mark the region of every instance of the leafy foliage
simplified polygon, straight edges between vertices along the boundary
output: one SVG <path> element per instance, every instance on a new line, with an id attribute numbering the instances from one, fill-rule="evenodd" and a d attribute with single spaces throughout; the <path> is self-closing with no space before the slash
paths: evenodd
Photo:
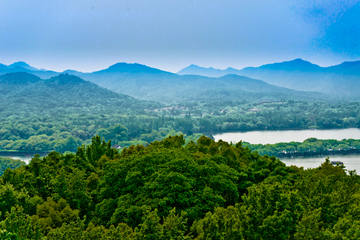
<path id="1" fill-rule="evenodd" d="M 269 130 L 300 129 L 334 129 L 356 127 L 360 127 L 360 103 L 341 103 L 335 104 L 294 101 L 255 103 L 231 101 L 224 102 L 195 102 L 179 104 L 175 106 L 141 110 L 144 114 L 139 114 L 137 108 L 127 110 L 115 108 L 102 109 L 84 107 L 79 109 L 67 108 L 55 109 L 43 112 L 41 116 L 22 115 L 21 111 L 11 111 L 12 116 L 6 117 L 0 111 L 0 150 L 32 153 L 37 152 L 49 152 L 53 150 L 63 152 L 68 151 L 75 152 L 78 145 L 85 144 L 91 144 L 91 138 L 97 134 L 102 135 L 107 140 L 111 139 L 112 143 L 127 147 L 138 144 L 145 145 L 156 140 L 160 141 L 167 136 L 186 134 L 186 139 L 194 141 L 203 134 L 212 134 L 221 132 L 236 131 Z"/>
<path id="2" fill-rule="evenodd" d="M 128 147 L 120 153 L 111 148 L 111 144 L 96 136 L 88 146 L 80 146 L 75 154 L 52 152 L 45 157 L 35 156 L 28 165 L 13 170 L 7 169 L 0 179 L 0 208 L 2 212 L 0 219 L 0 234 L 8 238 L 55 239 L 228 239 L 338 239 L 342 237 L 358 238 L 359 214 L 359 176 L 352 172 L 346 173 L 343 168 L 331 164 L 328 159 L 318 168 L 306 170 L 292 166 L 288 167 L 275 157 L 262 156 L 239 143 L 232 145 L 222 141 L 216 142 L 204 136 L 195 141 L 186 142 L 183 136 L 170 136 L 161 141 L 156 141 L 145 147 L 141 145 Z"/>
<path id="3" fill-rule="evenodd" d="M 7 168 L 9 168 L 13 170 L 20 167 L 21 166 L 25 165 L 25 162 L 24 162 L 20 160 L 12 159 L 8 157 L 0 157 L 0 176 L 2 175 Z"/>

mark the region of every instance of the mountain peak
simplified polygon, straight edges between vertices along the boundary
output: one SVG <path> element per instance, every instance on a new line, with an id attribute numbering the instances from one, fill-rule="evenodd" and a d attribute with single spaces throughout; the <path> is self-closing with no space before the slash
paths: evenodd
<path id="1" fill-rule="evenodd" d="M 306 61 L 300 58 L 297 58 L 291 61 L 288 62 L 309 62 L 307 61 Z"/>
<path id="2" fill-rule="evenodd" d="M 0 78 L 0 82 L 3 83 L 9 83 L 24 84 L 37 82 L 41 80 L 42 79 L 37 76 L 33 75 L 29 73 L 23 72 L 12 72 L 14 73 L 9 73 L 1 75 Z"/>
<path id="3" fill-rule="evenodd" d="M 182 69 L 182 70 L 187 69 L 215 69 L 211 67 L 209 68 L 201 67 L 201 66 L 194 64 L 193 64 L 189 65 L 189 66 Z"/>
<path id="4" fill-rule="evenodd" d="M 17 61 L 19 62 L 15 62 L 7 67 L 11 68 L 20 67 L 21 67 L 25 69 L 32 70 L 38 70 L 38 69 L 31 66 L 25 62 L 21 61 Z"/>
<path id="5" fill-rule="evenodd" d="M 304 60 L 300 58 L 295 59 L 290 61 L 279 62 L 279 63 L 268 64 L 258 67 L 261 69 L 274 70 L 293 71 L 317 71 L 321 69 L 321 67 L 317 65 L 310 62 Z"/>
<path id="6" fill-rule="evenodd" d="M 208 68 L 202 67 L 193 64 L 177 72 L 177 74 L 182 75 L 197 75 L 211 77 L 220 77 L 224 76 L 228 74 L 235 74 L 240 75 L 240 71 L 236 69 L 229 67 L 226 69 L 224 69 L 224 70 L 211 67 Z"/>
<path id="7" fill-rule="evenodd" d="M 68 84 L 81 83 L 88 82 L 84 80 L 77 76 L 68 74 L 69 73 L 62 73 L 57 76 L 55 76 L 49 79 L 48 81 L 51 82 L 58 83 L 56 84 L 63 85 Z"/>
<path id="8" fill-rule="evenodd" d="M 63 74 L 67 74 L 65 73 L 72 75 L 80 74 L 83 73 L 75 70 L 69 69 L 66 70 L 61 73 Z"/>
<path id="9" fill-rule="evenodd" d="M 225 70 L 236 71 L 237 71 L 239 70 L 231 67 L 229 67 Z"/>
<path id="10" fill-rule="evenodd" d="M 136 63 L 129 63 L 121 62 L 113 65 L 106 69 L 99 71 L 100 72 L 114 72 L 121 73 L 119 72 L 128 73 L 159 73 L 164 72 L 164 71 L 154 68 L 148 67 L 148 66 Z"/>

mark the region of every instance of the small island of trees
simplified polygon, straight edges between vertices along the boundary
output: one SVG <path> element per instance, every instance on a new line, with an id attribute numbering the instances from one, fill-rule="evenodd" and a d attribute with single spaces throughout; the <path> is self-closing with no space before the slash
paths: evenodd
<path id="1" fill-rule="evenodd" d="M 314 138 L 309 138 L 302 142 L 297 142 L 269 144 L 251 144 L 243 141 L 243 146 L 249 147 L 250 149 L 258 151 L 262 155 L 266 154 L 270 156 L 274 156 L 282 158 L 285 157 L 297 157 L 302 156 L 307 157 L 321 155 L 330 155 L 351 154 L 360 153 L 360 140 L 350 139 L 336 140 L 332 139 L 322 140 Z"/>

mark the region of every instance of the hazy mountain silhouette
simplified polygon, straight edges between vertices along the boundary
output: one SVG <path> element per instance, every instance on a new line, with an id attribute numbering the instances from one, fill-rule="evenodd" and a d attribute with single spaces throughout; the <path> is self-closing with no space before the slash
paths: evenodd
<path id="1" fill-rule="evenodd" d="M 234 75 L 230 75 L 219 78 L 213 78 L 194 75 L 187 75 L 183 76 L 138 64 L 119 63 L 98 72 L 78 74 L 82 78 L 93 82 L 116 92 L 129 95 L 139 99 L 159 101 L 165 103 L 175 103 L 185 101 L 220 100 L 246 100 L 250 101 L 290 99 L 297 99 L 324 100 L 328 98 L 325 95 L 313 92 L 309 93 L 293 91 L 293 90 L 270 85 L 262 81 Z"/>
<path id="2" fill-rule="evenodd" d="M 333 95 L 349 99 L 354 99 L 358 100 L 360 95 L 360 61 L 349 62 L 345 62 L 341 64 L 329 67 L 321 67 L 317 65 L 301 59 L 295 59 L 295 60 L 264 65 L 259 67 L 248 67 L 240 70 L 232 69 L 228 70 L 228 69 L 223 70 L 210 68 L 204 68 L 192 65 L 177 72 L 180 74 L 193 74 L 207 76 L 223 76 L 229 74 L 229 73 L 252 78 L 260 79 L 268 83 L 297 90 L 308 91 L 315 91 Z"/>
<path id="3" fill-rule="evenodd" d="M 323 94 L 312 92 L 301 92 L 269 84 L 263 81 L 231 74 L 218 78 L 193 75 L 180 75 L 164 71 L 139 64 L 117 63 L 106 69 L 90 73 L 84 73 L 73 70 L 66 70 L 65 73 L 70 73 L 118 93 L 129 95 L 136 98 L 146 100 L 152 100 L 167 103 L 176 103 L 185 101 L 220 100 L 239 100 L 258 101 L 288 99 L 311 100 L 331 100 L 332 98 Z M 40 70 L 38 71 L 26 69 L 21 66 L 17 66 L 13 68 L 7 66 L 7 70 L 10 71 L 19 68 L 23 71 L 36 75 L 42 78 L 49 76 L 55 76 L 60 74 L 52 71 Z M 227 70 L 236 72 L 239 70 L 231 69 Z"/>
<path id="4" fill-rule="evenodd" d="M 155 68 L 148 67 L 148 66 L 136 63 L 131 63 L 133 64 L 122 62 L 121 63 L 117 63 L 113 65 L 106 69 L 95 72 L 94 73 L 140 73 L 156 73 L 154 74 L 163 73 L 169 73 Z"/>
<path id="5" fill-rule="evenodd" d="M 15 68 L 20 67 L 25 69 L 34 71 L 38 71 L 39 69 L 36 68 L 31 66 L 28 64 L 22 61 L 18 61 L 20 62 L 16 62 L 8 66 L 10 68 Z"/>
<path id="6" fill-rule="evenodd" d="M 26 107 L 46 109 L 46 108 L 61 107 L 65 108 L 68 107 L 117 107 L 120 109 L 135 109 L 142 108 L 142 109 L 160 106 L 160 104 L 139 100 L 127 95 L 116 93 L 73 75 L 63 74 L 45 80 L 31 74 L 23 72 L 11 73 L 0 75 L 0 98 L 2 101 L 2 107 L 15 106 L 21 105 Z"/>
<path id="7" fill-rule="evenodd" d="M 240 70 L 235 69 L 230 67 L 224 70 L 212 68 L 213 67 L 207 68 L 201 67 L 193 64 L 177 72 L 177 74 L 182 75 L 197 75 L 211 77 L 221 77 L 230 74 L 235 74 L 240 75 Z"/>
<path id="8" fill-rule="evenodd" d="M 329 67 L 322 67 L 305 61 L 300 59 L 297 59 L 292 61 L 265 65 L 257 68 L 246 68 L 241 70 L 241 74 L 247 76 L 261 79 L 267 82 L 275 85 L 282 86 L 298 90 L 308 90 L 317 91 L 337 96 L 359 99 L 360 89 L 360 73 L 359 68 L 360 62 L 345 62 L 341 64 Z"/>
<path id="9" fill-rule="evenodd" d="M 21 72 L 25 72 L 33 74 L 40 77 L 44 79 L 59 75 L 59 73 L 58 72 L 41 69 L 36 69 L 38 68 L 33 67 L 26 63 L 22 61 L 21 61 L 8 65 L 0 64 L 0 74 L 12 73 Z"/>

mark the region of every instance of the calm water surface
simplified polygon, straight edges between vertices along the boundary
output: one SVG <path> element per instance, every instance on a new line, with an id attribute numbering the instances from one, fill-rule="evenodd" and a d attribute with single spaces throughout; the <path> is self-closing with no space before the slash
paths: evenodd
<path id="1" fill-rule="evenodd" d="M 319 139 L 334 139 L 338 140 L 347 139 L 360 139 L 360 129 L 356 128 L 350 128 L 350 129 L 316 130 L 297 130 L 275 131 L 259 131 L 243 132 L 223 133 L 214 135 L 215 140 L 217 141 L 221 139 L 224 141 L 237 143 L 241 140 L 254 144 L 274 144 L 280 142 L 289 142 L 293 141 L 300 142 L 313 137 Z M 281 159 L 287 166 L 294 165 L 305 168 L 315 168 L 321 165 L 321 163 L 325 161 L 326 155 L 321 157 L 301 158 L 293 158 Z M 360 155 L 330 155 L 330 161 L 342 161 L 344 164 L 347 170 L 356 170 L 359 175 L 360 171 Z"/>
<path id="2" fill-rule="evenodd" d="M 13 159 L 18 159 L 23 161 L 27 164 L 29 164 L 30 160 L 34 157 L 35 154 L 31 155 L 17 155 L 15 152 L 12 156 L 12 154 L 0 154 L 0 157 L 9 157 Z M 40 154 L 40 157 L 42 157 L 46 156 L 46 154 Z"/>
<path id="3" fill-rule="evenodd" d="M 214 135 L 215 140 L 217 141 L 221 139 L 224 141 L 237 143 L 241 140 L 248 142 L 252 144 L 273 144 L 281 142 L 292 142 L 290 141 L 300 142 L 313 137 L 319 139 L 334 139 L 338 140 L 347 139 L 360 139 L 360 129 L 356 128 L 350 128 L 351 129 L 315 130 L 297 130 L 275 131 L 259 131 L 243 132 L 223 133 Z"/>
<path id="4" fill-rule="evenodd" d="M 241 140 L 254 144 L 265 144 L 269 143 L 272 144 L 280 142 L 289 142 L 294 141 L 301 142 L 309 138 L 314 137 L 320 139 L 335 139 L 339 140 L 352 138 L 353 139 L 360 139 L 360 129 L 354 128 L 349 129 L 323 130 L 297 130 L 275 131 L 259 131 L 243 132 L 223 133 L 214 135 L 215 140 L 217 141 L 221 139 L 228 142 L 238 142 Z M 326 156 L 322 157 L 280 159 L 287 165 L 294 165 L 306 168 L 314 168 L 319 166 L 325 160 Z M 355 170 L 360 174 L 360 155 L 341 155 L 335 156 L 330 156 L 330 160 L 338 161 L 342 161 L 348 170 Z M 9 156 L 14 159 L 19 159 L 26 162 L 28 164 L 32 157 L 24 156 L 15 156 Z"/>
<path id="5" fill-rule="evenodd" d="M 29 163 L 32 157 L 17 156 L 3 156 L 5 157 L 9 157 L 13 159 L 18 159 L 24 161 L 27 165 Z"/>
<path id="6" fill-rule="evenodd" d="M 305 169 L 310 168 L 315 168 L 320 166 L 325 160 L 326 156 L 321 157 L 301 158 L 289 158 L 279 159 L 282 161 L 288 166 L 294 165 L 300 167 L 304 167 Z M 346 169 L 349 170 L 356 170 L 357 174 L 360 174 L 360 155 L 331 155 L 330 157 L 330 161 L 340 161 L 344 163 Z"/>

